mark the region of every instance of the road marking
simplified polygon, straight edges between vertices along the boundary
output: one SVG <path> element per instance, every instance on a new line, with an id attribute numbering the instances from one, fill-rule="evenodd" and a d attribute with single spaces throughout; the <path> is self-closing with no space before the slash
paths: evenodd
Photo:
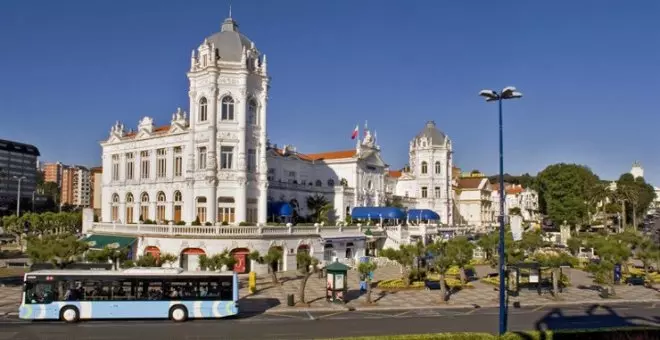
<path id="1" fill-rule="evenodd" d="M 391 317 L 391 315 L 389 314 L 374 313 L 361 311 L 355 311 L 358 313 L 363 314 L 376 316 L 382 318 Z"/>
<path id="2" fill-rule="evenodd" d="M 323 315 L 318 317 L 320 319 L 333 316 L 336 315 L 342 314 L 347 312 L 345 311 L 337 311 L 339 312 L 335 312 Z"/>
<path id="3" fill-rule="evenodd" d="M 533 309 L 532 312 L 536 312 L 540 311 L 540 310 L 545 308 L 547 305 L 544 304 L 540 306 Z"/>
<path id="4" fill-rule="evenodd" d="M 310 320 L 315 320 L 315 318 L 311 315 L 309 311 L 306 311 L 306 313 L 308 316 Z"/>
<path id="5" fill-rule="evenodd" d="M 476 312 L 479 309 L 473 309 L 469 311 L 462 314 L 459 315 L 470 315 Z"/>
<path id="6" fill-rule="evenodd" d="M 414 310 L 410 310 L 394 315 L 394 317 L 400 317 L 413 311 Z"/>
<path id="7" fill-rule="evenodd" d="M 264 315 L 264 319 L 267 319 L 267 316 L 277 316 L 286 317 L 294 319 L 301 319 L 305 320 L 308 318 L 294 315 L 283 314 L 275 313 L 267 313 L 265 314 Z"/>

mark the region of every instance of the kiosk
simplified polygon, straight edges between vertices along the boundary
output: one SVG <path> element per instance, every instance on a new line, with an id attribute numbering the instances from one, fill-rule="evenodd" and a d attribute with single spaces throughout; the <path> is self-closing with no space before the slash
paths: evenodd
<path id="1" fill-rule="evenodd" d="M 347 291 L 347 273 L 350 268 L 343 264 L 336 261 L 325 267 L 326 273 L 326 280 L 327 284 L 326 289 L 326 298 L 328 302 L 345 303 L 345 298 Z"/>

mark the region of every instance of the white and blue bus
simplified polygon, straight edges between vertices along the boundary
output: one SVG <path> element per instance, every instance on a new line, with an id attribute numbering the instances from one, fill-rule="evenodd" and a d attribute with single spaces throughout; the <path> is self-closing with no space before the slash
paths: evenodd
<path id="1" fill-rule="evenodd" d="M 220 318 L 236 315 L 238 311 L 239 284 L 237 274 L 233 272 L 222 273 L 208 272 L 187 272 L 177 268 L 132 268 L 120 271 L 70 270 L 41 270 L 25 273 L 22 302 L 19 311 L 19 318 L 29 320 L 62 320 L 68 322 L 75 322 L 79 320 L 102 319 L 165 318 L 180 322 L 192 318 Z"/>

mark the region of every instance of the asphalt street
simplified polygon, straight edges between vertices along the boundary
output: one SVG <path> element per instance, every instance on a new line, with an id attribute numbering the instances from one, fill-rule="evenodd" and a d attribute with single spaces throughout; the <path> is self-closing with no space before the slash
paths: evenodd
<path id="1" fill-rule="evenodd" d="M 464 331 L 481 332 L 497 332 L 498 308 L 455 309 L 437 308 L 411 310 L 312 312 L 287 312 L 245 315 L 231 319 L 190 321 L 183 323 L 174 323 L 166 320 L 90 321 L 70 325 L 58 322 L 25 322 L 12 317 L 0 318 L 0 340 L 11 339 L 84 339 L 88 340 L 157 339 L 184 339 L 188 340 L 217 339 L 317 339 L 339 337 Z M 581 329 L 611 327 L 660 327 L 660 314 L 655 304 L 630 304 L 618 306 L 584 305 L 512 308 L 509 313 L 509 329 L 515 331 L 536 330 Z"/>

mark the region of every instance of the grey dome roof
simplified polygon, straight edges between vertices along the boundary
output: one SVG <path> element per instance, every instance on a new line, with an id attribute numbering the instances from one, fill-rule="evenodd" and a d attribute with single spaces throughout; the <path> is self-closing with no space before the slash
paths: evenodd
<path id="1" fill-rule="evenodd" d="M 434 121 L 428 121 L 425 126 L 423 130 L 414 138 L 419 139 L 420 137 L 424 137 L 428 138 L 430 145 L 444 145 L 447 138 L 445 134 L 439 130 L 438 130 Z"/>
<path id="2" fill-rule="evenodd" d="M 243 47 L 249 49 L 254 43 L 244 35 L 239 32 L 237 22 L 230 17 L 223 22 L 220 32 L 214 34 L 207 38 L 207 42 L 214 44 L 221 61 L 240 61 L 242 56 Z"/>

